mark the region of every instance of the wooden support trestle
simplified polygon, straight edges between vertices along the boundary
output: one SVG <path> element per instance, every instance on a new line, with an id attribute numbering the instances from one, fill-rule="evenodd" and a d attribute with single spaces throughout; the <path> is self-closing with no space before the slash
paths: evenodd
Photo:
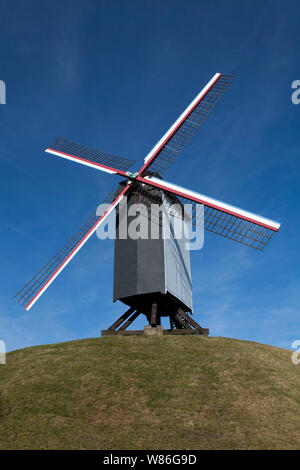
<path id="1" fill-rule="evenodd" d="M 139 335 L 144 334 L 144 330 L 126 330 L 142 312 L 148 320 L 149 325 L 146 329 L 148 335 L 150 327 L 150 333 L 159 327 L 163 333 L 163 335 L 176 334 L 203 335 L 208 335 L 210 331 L 206 328 L 203 328 L 184 311 L 181 307 L 169 314 L 160 311 L 157 302 L 152 302 L 151 312 L 143 312 L 133 307 L 130 308 L 123 314 L 107 329 L 101 331 L 102 336 L 125 335 Z M 160 316 L 165 316 L 169 317 L 170 325 L 170 329 L 161 329 L 161 323 Z"/>

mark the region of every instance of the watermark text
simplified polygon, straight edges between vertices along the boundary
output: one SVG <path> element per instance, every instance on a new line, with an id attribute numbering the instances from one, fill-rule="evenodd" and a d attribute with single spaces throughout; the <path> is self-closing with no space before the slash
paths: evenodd
<path id="1" fill-rule="evenodd" d="M 6 104 L 6 85 L 4 81 L 2 80 L 0 80 L 0 104 Z"/>
<path id="2" fill-rule="evenodd" d="M 300 80 L 294 80 L 291 85 L 291 88 L 296 90 L 292 93 L 291 97 L 291 100 L 293 104 L 298 105 L 300 102 Z"/>
<path id="3" fill-rule="evenodd" d="M 295 365 L 299 365 L 300 363 L 300 340 L 296 340 L 291 344 L 292 349 L 296 349 L 297 350 L 293 352 L 291 358 L 293 364 Z"/>
<path id="4" fill-rule="evenodd" d="M 0 365 L 5 365 L 6 363 L 6 345 L 4 341 L 0 340 Z"/>
<path id="5" fill-rule="evenodd" d="M 171 240 L 183 240 L 185 250 L 199 250 L 203 248 L 204 242 L 204 206 L 201 204 L 191 205 L 193 204 L 167 204 L 169 205 L 153 203 L 149 204 L 139 203 L 127 203 L 126 195 L 120 202 L 118 210 L 118 227 L 116 232 L 116 210 L 112 211 L 104 223 L 99 226 L 96 232 L 98 238 L 102 240 L 107 239 L 129 239 L 133 240 L 144 239 L 148 239 L 155 240 L 160 239 Z M 101 217 L 108 209 L 110 204 L 102 204 L 97 207 L 96 215 Z M 193 219 L 199 223 L 192 223 Z"/>

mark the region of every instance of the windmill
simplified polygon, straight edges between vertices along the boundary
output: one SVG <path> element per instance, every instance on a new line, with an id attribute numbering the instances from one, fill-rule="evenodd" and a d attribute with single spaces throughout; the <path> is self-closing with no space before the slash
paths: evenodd
<path id="1" fill-rule="evenodd" d="M 117 234 L 119 225 L 124 213 L 122 206 L 125 199 L 129 201 L 129 206 L 138 199 L 150 204 L 158 201 L 168 207 L 175 202 L 182 206 L 186 203 L 191 204 L 192 210 L 190 219 L 193 224 L 200 223 L 208 231 L 258 250 L 262 251 L 275 232 L 279 230 L 280 224 L 271 220 L 166 181 L 162 176 L 206 119 L 233 79 L 233 76 L 216 73 L 144 159 L 144 163 L 138 172 L 133 173 L 129 171 L 135 161 L 94 150 L 59 137 L 46 152 L 123 178 L 118 188 L 108 195 L 104 201 L 110 205 L 101 215 L 93 214 L 72 237 L 15 296 L 18 301 L 29 310 L 92 235 L 107 219 L 112 212 L 117 208 Z M 146 239 L 121 239 L 117 236 L 115 242 L 114 279 L 114 301 L 119 300 L 128 306 L 128 310 L 106 330 L 101 331 L 103 335 L 143 333 L 143 330 L 125 331 L 140 314 L 144 314 L 149 322 L 149 327 L 145 328 L 145 332 L 195 334 L 208 334 L 208 330 L 200 326 L 189 314 L 193 314 L 190 263 L 189 252 L 173 238 L 167 241 L 160 238 L 156 240 Z M 170 329 L 162 331 L 161 320 L 162 316 L 169 317 Z M 195 209 L 200 203 L 204 209 L 199 221 L 195 215 Z"/>

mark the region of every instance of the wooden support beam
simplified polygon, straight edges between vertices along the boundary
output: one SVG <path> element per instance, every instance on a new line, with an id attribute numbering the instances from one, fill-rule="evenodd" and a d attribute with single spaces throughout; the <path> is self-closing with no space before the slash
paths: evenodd
<path id="1" fill-rule="evenodd" d="M 179 315 L 184 318 L 183 319 L 187 321 L 190 326 L 196 329 L 202 329 L 202 327 L 195 321 L 185 312 L 184 312 L 182 308 L 179 307 L 178 310 Z"/>
<path id="2" fill-rule="evenodd" d="M 174 317 L 175 322 L 178 322 L 181 326 L 183 328 L 187 329 L 191 329 L 189 325 L 177 314 L 175 314 Z"/>
<path id="3" fill-rule="evenodd" d="M 208 329 L 197 330 L 188 328 L 189 329 L 183 328 L 182 329 L 178 329 L 168 330 L 164 329 L 163 331 L 163 335 L 200 335 L 198 334 L 208 335 Z M 106 330 L 102 330 L 101 334 L 103 335 L 101 336 L 127 336 L 144 335 L 144 330 L 130 330 L 126 331 Z"/>
<path id="4" fill-rule="evenodd" d="M 170 334 L 209 335 L 209 330 L 202 327 L 186 313 L 183 309 L 179 307 L 174 315 L 174 310 L 169 313 L 170 326 L 170 330 L 163 330 L 163 335 Z M 127 335 L 144 334 L 144 330 L 133 330 L 125 331 L 142 312 L 131 307 L 112 324 L 108 329 L 101 332 L 102 336 L 123 335 Z M 160 316 L 158 312 L 158 307 L 157 302 L 153 302 L 151 312 L 145 313 L 150 325 L 156 327 L 160 325 Z"/>
<path id="5" fill-rule="evenodd" d="M 102 330 L 101 333 L 102 336 L 129 336 L 142 335 L 144 334 L 144 330 L 131 330 L 125 331 L 107 330 Z"/>
<path id="6" fill-rule="evenodd" d="M 108 329 L 109 331 L 114 330 L 115 330 L 131 315 L 135 310 L 135 309 L 131 307 L 114 322 Z"/>
<path id="7" fill-rule="evenodd" d="M 175 317 L 175 314 L 173 314 L 171 318 L 173 328 L 171 329 L 175 330 L 178 329 L 182 329 L 184 328 Z"/>
<path id="8" fill-rule="evenodd" d="M 130 324 L 139 316 L 141 312 L 137 311 L 136 312 L 132 314 L 128 320 L 116 331 L 120 332 L 118 331 L 123 331 L 127 329 Z"/>

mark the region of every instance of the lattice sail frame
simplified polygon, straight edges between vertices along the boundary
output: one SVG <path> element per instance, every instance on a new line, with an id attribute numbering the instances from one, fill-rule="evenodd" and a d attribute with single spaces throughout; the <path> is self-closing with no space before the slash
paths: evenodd
<path id="1" fill-rule="evenodd" d="M 161 199 L 155 192 L 147 190 L 147 184 L 153 184 L 154 187 L 161 189 L 165 196 L 165 209 L 169 214 L 174 204 L 176 209 L 171 213 L 176 217 L 182 218 L 185 215 L 185 221 L 190 221 L 194 226 L 200 226 L 206 230 L 260 251 L 262 251 L 281 225 L 270 220 L 228 205 L 199 194 L 199 202 L 189 198 L 189 195 L 185 196 L 180 195 L 184 189 L 168 183 L 157 178 L 149 177 L 145 178 L 140 178 L 141 186 L 139 187 L 136 182 L 136 191 L 141 193 L 143 197 L 142 202 L 148 198 L 148 203 L 145 204 L 149 211 L 151 204 L 158 204 Z M 168 186 L 174 186 L 174 192 L 169 190 Z M 229 210 L 221 206 L 228 206 Z M 219 209 L 215 204 L 220 204 Z M 212 200 L 206 203 L 205 200 Z M 158 223 L 158 218 L 154 222 Z M 177 189 L 181 189 L 180 193 Z"/>
<path id="2" fill-rule="evenodd" d="M 27 305 L 41 287 L 52 275 L 58 268 L 67 256 L 72 252 L 79 242 L 89 231 L 96 223 L 100 217 L 93 214 L 89 218 L 58 252 L 52 257 L 30 281 L 14 296 L 22 305 Z"/>
<path id="3" fill-rule="evenodd" d="M 195 104 L 191 103 L 191 109 L 188 108 L 178 123 L 174 122 L 174 129 L 170 129 L 170 135 L 161 146 L 154 157 L 146 157 L 145 162 L 145 167 L 153 172 L 163 175 L 165 172 L 178 156 L 208 117 L 228 87 L 234 79 L 233 75 L 216 74 L 208 85 L 206 91 L 206 86 L 195 99 Z M 147 166 L 147 158 L 149 158 L 149 163 Z"/>
<path id="4" fill-rule="evenodd" d="M 131 159 L 120 157 L 83 146 L 61 137 L 58 137 L 52 145 L 45 151 L 60 157 L 75 161 L 107 172 L 113 174 L 118 174 L 125 176 L 127 172 L 136 161 Z"/>
<path id="5" fill-rule="evenodd" d="M 29 310 L 38 299 L 40 295 L 45 291 L 54 280 L 60 272 L 79 250 L 118 204 L 129 190 L 131 186 L 127 185 L 117 196 L 111 190 L 102 203 L 108 206 L 103 214 L 93 214 L 68 241 L 39 271 L 14 297 L 21 305 L 25 306 L 26 310 Z"/>

